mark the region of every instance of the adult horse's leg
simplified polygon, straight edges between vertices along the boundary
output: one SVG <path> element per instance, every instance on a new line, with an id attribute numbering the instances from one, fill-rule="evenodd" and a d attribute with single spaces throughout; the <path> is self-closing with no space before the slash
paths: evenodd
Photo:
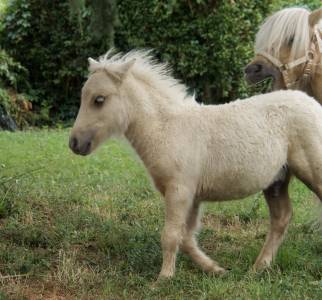
<path id="1" fill-rule="evenodd" d="M 195 235 L 200 225 L 199 218 L 199 208 L 200 204 L 195 202 L 189 213 L 186 224 L 186 229 L 184 237 L 181 246 L 181 250 L 191 256 L 192 260 L 198 264 L 204 271 L 209 272 L 220 274 L 225 272 L 225 269 L 221 268 L 218 264 L 206 255 L 198 246 Z"/>
<path id="2" fill-rule="evenodd" d="M 161 271 L 159 275 L 159 279 L 172 277 L 174 275 L 175 269 L 176 254 L 184 236 L 185 226 L 188 214 L 191 208 L 193 200 L 193 192 L 188 188 L 186 186 L 174 184 L 166 188 L 165 197 L 166 206 L 165 219 L 165 224 L 162 235 L 161 240 L 163 255 L 163 261 Z"/>
<path id="3" fill-rule="evenodd" d="M 292 209 L 288 193 L 288 185 L 290 180 L 290 176 L 288 173 L 284 180 L 276 182 L 266 190 L 264 192 L 265 198 L 269 208 L 270 216 L 270 229 L 263 247 L 258 257 L 255 262 L 254 269 L 260 269 L 266 267 L 270 265 L 282 241 L 288 225 L 290 221 L 292 214 Z"/>

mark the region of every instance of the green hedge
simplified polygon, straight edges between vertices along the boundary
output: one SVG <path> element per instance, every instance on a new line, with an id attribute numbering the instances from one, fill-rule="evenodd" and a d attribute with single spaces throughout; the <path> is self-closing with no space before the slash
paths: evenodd
<path id="1" fill-rule="evenodd" d="M 237 1 L 216 1 L 194 0 L 189 1 L 135 0 L 123 0 L 118 2 L 118 9 L 121 26 L 116 32 L 116 39 L 115 44 L 121 49 L 127 50 L 137 47 L 154 48 L 161 59 L 168 61 L 174 66 L 176 76 L 180 78 L 196 91 L 200 100 L 209 103 L 217 103 L 224 102 L 247 95 L 243 72 L 244 67 L 252 55 L 254 36 L 263 17 L 269 14 L 272 1 L 268 0 L 256 1 L 251 0 Z"/>
<path id="2" fill-rule="evenodd" d="M 110 16 L 105 21 L 107 33 L 100 36 L 96 33 L 103 30 L 104 23 L 97 22 L 91 17 L 100 14 L 103 21 L 107 10 L 114 11 L 114 0 L 96 0 L 94 6 L 92 1 L 78 0 L 44 1 L 40 0 L 11 0 L 3 18 L 0 14 L 0 45 L 17 61 L 28 70 L 28 83 L 19 85 L 20 91 L 28 94 L 36 111 L 41 113 L 43 122 L 52 123 L 58 119 L 68 120 L 74 117 L 79 104 L 80 89 L 87 75 L 87 56 L 97 56 L 105 52 L 112 42 L 108 32 L 114 32 L 111 24 L 119 23 L 115 30 L 115 46 L 123 52 L 137 47 L 155 49 L 155 53 L 161 60 L 170 62 L 174 69 L 175 76 L 181 79 L 197 93 L 198 100 L 208 103 L 221 103 L 249 95 L 249 91 L 244 80 L 243 69 L 253 55 L 254 36 L 263 18 L 271 13 L 272 9 L 276 10 L 286 5 L 291 5 L 290 1 L 281 0 L 243 1 L 209 0 L 173 0 L 169 1 L 157 0 L 117 0 L 118 17 Z M 312 8 L 320 7 L 320 1 L 314 0 L 310 1 L 304 0 Z M 71 13 L 71 3 L 82 3 L 76 13 Z M 297 4 L 304 1 L 292 1 Z"/>
<path id="3" fill-rule="evenodd" d="M 110 16 L 111 21 L 105 20 L 105 28 L 100 27 L 102 18 L 100 14 L 107 15 L 109 10 L 114 11 L 113 0 L 101 0 L 101 6 L 98 1 L 90 5 L 91 1 L 77 0 L 46 1 L 38 0 L 11 0 L 6 10 L 2 23 L 2 31 L 0 35 L 0 43 L 7 51 L 13 57 L 29 70 L 29 79 L 31 90 L 27 91 L 32 95 L 35 109 L 41 112 L 50 112 L 51 118 L 44 122 L 53 123 L 58 120 L 67 120 L 75 117 L 79 104 L 80 90 L 87 74 L 87 58 L 92 55 L 96 56 L 106 51 L 112 43 L 113 31 L 112 25 L 116 20 Z M 96 17 L 91 19 L 92 14 Z"/>
<path id="4" fill-rule="evenodd" d="M 303 7 L 312 10 L 316 9 L 321 8 L 322 5 L 321 0 L 276 0 L 278 1 L 274 1 L 272 7 L 273 11 L 275 11 L 279 10 L 283 8 L 294 6 Z"/>
<path id="5" fill-rule="evenodd" d="M 83 30 L 79 23 L 77 16 L 70 13 L 69 1 L 13 0 L 7 9 L 6 15 L 3 21 L 4 28 L 0 37 L 0 42 L 7 52 L 29 70 L 29 80 L 32 90 L 34 105 L 39 111 L 50 111 L 56 115 L 54 119 L 67 119 L 74 116 L 79 104 L 80 88 L 86 74 L 88 54 L 95 52 L 95 44 L 91 43 L 90 35 L 86 30 L 89 20 L 88 11 L 81 11 L 81 17 L 84 21 Z"/>
<path id="6" fill-rule="evenodd" d="M 22 128 L 32 121 L 32 114 L 30 111 L 32 105 L 29 97 L 20 92 L 25 89 L 29 89 L 29 85 L 27 79 L 28 71 L 11 57 L 4 50 L 0 49 L 0 128 L 3 128 L 13 130 L 17 127 Z"/>

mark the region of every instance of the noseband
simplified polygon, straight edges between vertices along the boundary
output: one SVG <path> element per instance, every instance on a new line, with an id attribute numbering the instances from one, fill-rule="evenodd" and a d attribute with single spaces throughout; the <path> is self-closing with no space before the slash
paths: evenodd
<path id="1" fill-rule="evenodd" d="M 284 64 L 279 60 L 268 53 L 263 51 L 256 52 L 256 54 L 265 58 L 269 61 L 280 71 L 282 75 L 287 89 L 291 89 L 296 87 L 300 81 L 303 83 L 306 88 L 313 74 L 313 70 L 316 63 L 314 64 L 315 58 L 317 62 L 322 52 L 322 41 L 320 31 L 317 26 L 315 26 L 313 35 L 310 44 L 310 48 L 303 57 L 301 57 L 291 62 Z M 290 80 L 289 74 L 290 70 L 304 63 L 303 72 L 299 78 L 293 81 Z"/>

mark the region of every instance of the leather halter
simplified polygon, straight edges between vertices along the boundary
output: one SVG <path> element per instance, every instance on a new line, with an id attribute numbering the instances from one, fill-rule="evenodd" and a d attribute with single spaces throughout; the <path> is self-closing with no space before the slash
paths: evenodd
<path id="1" fill-rule="evenodd" d="M 310 49 L 306 52 L 304 56 L 297 59 L 291 62 L 284 64 L 279 60 L 268 53 L 263 51 L 259 51 L 255 54 L 265 58 L 269 61 L 276 67 L 278 68 L 282 75 L 287 89 L 291 89 L 295 87 L 299 82 L 303 80 L 304 86 L 307 86 L 311 77 L 313 72 L 313 68 L 316 64 L 314 62 L 315 58 L 322 55 L 322 41 L 320 32 L 319 28 L 315 25 L 314 31 L 310 45 Z M 303 68 L 303 72 L 301 76 L 297 79 L 293 81 L 290 80 L 289 73 L 290 70 L 302 64 L 305 64 Z"/>

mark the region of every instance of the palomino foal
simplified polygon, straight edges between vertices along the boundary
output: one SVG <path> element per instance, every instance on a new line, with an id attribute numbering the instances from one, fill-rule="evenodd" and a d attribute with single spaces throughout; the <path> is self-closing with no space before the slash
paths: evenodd
<path id="1" fill-rule="evenodd" d="M 70 136 L 70 147 L 76 154 L 88 155 L 112 135 L 125 135 L 139 155 L 151 176 L 156 187 L 164 197 L 166 203 L 165 224 L 161 239 L 163 254 L 163 263 L 159 278 L 167 278 L 174 275 L 176 255 L 179 248 L 190 256 L 203 270 L 213 273 L 222 273 L 226 271 L 199 249 L 195 236 L 198 226 L 200 201 L 218 201 L 239 199 L 263 190 L 270 210 L 271 226 L 263 248 L 256 261 L 255 268 L 269 266 L 277 251 L 291 217 L 292 211 L 288 191 L 289 178 L 291 172 L 305 183 L 322 199 L 322 109 L 314 99 L 299 91 L 282 91 L 258 96 L 224 105 L 199 105 L 186 91 L 186 87 L 168 75 L 165 65 L 155 63 L 146 52 L 133 51 L 123 56 L 107 54 L 98 61 L 90 59 L 90 75 L 83 88 L 79 112 Z"/>

